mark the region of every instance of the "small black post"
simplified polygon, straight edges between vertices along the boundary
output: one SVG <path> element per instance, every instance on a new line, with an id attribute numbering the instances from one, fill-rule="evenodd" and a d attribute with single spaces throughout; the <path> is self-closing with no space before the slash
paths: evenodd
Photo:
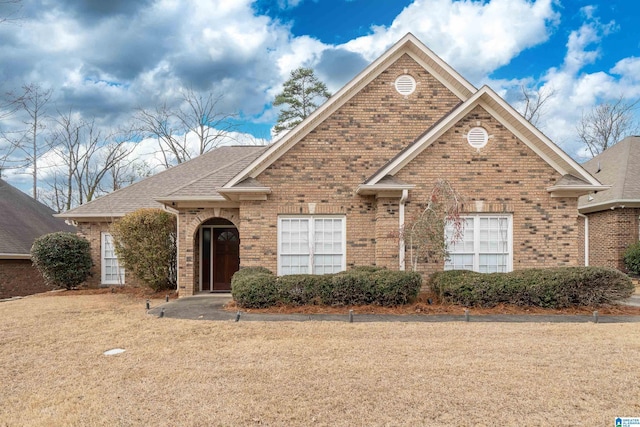
<path id="1" fill-rule="evenodd" d="M 353 309 L 349 310 L 349 323 L 353 323 L 353 310 L 351 310 Z"/>
<path id="2" fill-rule="evenodd" d="M 235 322 L 239 322 L 241 316 L 241 312 L 239 311 L 237 311 L 235 319 Z"/>
<path id="3" fill-rule="evenodd" d="M 148 298 L 146 301 L 146 309 L 149 310 L 150 308 L 150 301 Z"/>
<path id="4" fill-rule="evenodd" d="M 165 309 L 163 308 L 162 308 L 160 313 L 159 316 L 161 318 L 165 317 L 164 316 Z"/>
<path id="5" fill-rule="evenodd" d="M 599 315 L 598 311 L 594 311 L 593 313 L 594 323 L 599 323 Z"/>
<path id="6" fill-rule="evenodd" d="M 169 302 L 169 296 L 167 293 L 166 298 L 166 302 Z"/>
<path id="7" fill-rule="evenodd" d="M 464 310 L 465 316 L 465 321 L 468 322 L 469 322 L 469 310 L 467 309 Z"/>

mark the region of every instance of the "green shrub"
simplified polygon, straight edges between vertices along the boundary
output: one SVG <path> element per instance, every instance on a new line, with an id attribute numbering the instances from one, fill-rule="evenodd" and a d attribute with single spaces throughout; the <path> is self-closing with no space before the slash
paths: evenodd
<path id="1" fill-rule="evenodd" d="M 350 272 L 356 272 L 373 273 L 381 270 L 385 270 L 385 268 L 384 267 L 372 266 L 366 265 L 368 266 L 355 266 L 348 270 Z"/>
<path id="2" fill-rule="evenodd" d="M 241 269 L 234 273 L 233 277 L 238 277 L 247 275 L 262 274 L 269 274 L 273 275 L 272 271 L 264 267 L 259 266 L 261 267 L 245 267 L 239 268 Z"/>
<path id="3" fill-rule="evenodd" d="M 324 285 L 321 289 L 320 298 L 323 304 L 335 306 L 372 304 L 375 299 L 374 288 L 375 285 L 371 277 L 371 273 L 355 270 L 350 270 L 333 275 L 325 281 Z"/>
<path id="4" fill-rule="evenodd" d="M 280 293 L 277 284 L 277 278 L 272 274 L 265 273 L 247 274 L 236 274 L 232 277 L 231 288 L 231 292 L 234 299 L 240 307 L 251 308 L 262 308 L 276 305 L 280 299 Z"/>
<path id="5" fill-rule="evenodd" d="M 466 306 L 490 307 L 501 303 L 514 304 L 522 306 L 537 306 L 551 308 L 562 308 L 576 306 L 594 306 L 611 303 L 631 296 L 634 290 L 630 278 L 617 270 L 597 267 L 568 267 L 560 268 L 518 270 L 513 272 L 485 274 L 468 271 L 449 271 L 436 273 L 431 276 L 429 284 L 431 289 L 444 302 L 459 304 Z"/>
<path id="6" fill-rule="evenodd" d="M 127 214 L 111 226 L 110 230 L 114 238 L 114 245 L 119 260 L 126 269 L 141 280 L 152 289 L 156 291 L 175 288 L 176 284 L 176 216 L 161 209 L 143 208 Z"/>
<path id="7" fill-rule="evenodd" d="M 279 303 L 294 306 L 298 306 L 314 304 L 318 293 L 318 289 L 323 286 L 321 276 L 298 274 L 296 275 L 288 275 L 277 277 L 277 284 L 279 292 Z"/>
<path id="8" fill-rule="evenodd" d="M 321 304 L 337 306 L 376 304 L 387 306 L 405 304 L 416 298 L 421 285 L 421 278 L 419 274 L 367 267 L 363 269 L 355 269 L 335 274 L 319 275 L 290 275 L 277 277 L 258 269 L 244 269 L 234 275 L 232 282 L 232 294 L 239 306 L 254 308 L 280 304 L 296 306 L 314 304 Z"/>
<path id="9" fill-rule="evenodd" d="M 375 284 L 375 303 L 384 306 L 393 306 L 406 304 L 412 302 L 416 299 L 422 284 L 422 276 L 416 272 L 408 272 L 388 270 L 382 270 L 375 271 L 371 276 Z"/>
<path id="10" fill-rule="evenodd" d="M 58 232 L 45 235 L 35 240 L 31 250 L 31 256 L 32 262 L 40 272 L 48 284 L 57 287 L 63 287 L 70 289 L 79 285 L 89 277 L 92 264 L 90 253 L 90 245 L 87 240 L 73 233 L 63 232 Z"/>
<path id="11" fill-rule="evenodd" d="M 630 245 L 625 251 L 624 256 L 624 262 L 625 266 L 630 273 L 640 274 L 640 241 Z"/>

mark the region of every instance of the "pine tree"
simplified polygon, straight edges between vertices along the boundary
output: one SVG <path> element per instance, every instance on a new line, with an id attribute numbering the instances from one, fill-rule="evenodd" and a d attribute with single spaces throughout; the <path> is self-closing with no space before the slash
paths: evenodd
<path id="1" fill-rule="evenodd" d="M 275 106 L 288 105 L 288 108 L 282 109 L 280 113 L 276 124 L 274 130 L 276 134 L 293 128 L 310 115 L 318 106 L 318 99 L 323 101 L 331 96 L 327 89 L 326 85 L 315 76 L 312 69 L 301 67 L 291 72 L 290 77 L 284 84 L 283 91 L 277 95 L 273 104 Z"/>

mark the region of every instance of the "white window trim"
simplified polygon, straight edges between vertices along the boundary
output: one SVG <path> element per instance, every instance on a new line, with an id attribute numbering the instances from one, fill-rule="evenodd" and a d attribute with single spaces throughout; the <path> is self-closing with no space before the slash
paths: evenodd
<path id="1" fill-rule="evenodd" d="M 474 215 L 469 215 L 461 216 L 462 219 L 467 220 L 472 219 L 474 222 L 474 236 L 473 240 L 474 244 L 473 265 L 473 271 L 479 272 L 479 266 L 480 252 L 479 248 L 480 234 L 480 229 L 479 224 L 480 218 L 507 218 L 507 240 L 508 252 L 506 272 L 510 272 L 513 271 L 513 214 L 476 214 Z"/>
<path id="2" fill-rule="evenodd" d="M 125 269 L 118 264 L 119 270 L 120 272 L 118 280 L 108 280 L 104 277 L 106 277 L 105 252 L 106 240 L 108 237 L 112 239 L 113 243 L 113 239 L 110 233 L 106 232 L 101 232 L 101 256 L 100 260 L 101 264 L 101 284 L 106 285 L 125 285 Z M 117 261 L 117 256 L 115 258 Z"/>
<path id="3" fill-rule="evenodd" d="M 315 274 L 313 270 L 314 262 L 314 242 L 313 237 L 315 233 L 315 219 L 341 219 L 342 225 L 342 244 L 343 250 L 341 267 L 341 271 L 345 271 L 346 269 L 347 248 L 346 241 L 346 216 L 342 215 L 278 215 L 277 240 L 277 267 L 278 275 L 282 275 L 281 257 L 282 251 L 281 247 L 282 243 L 281 238 L 282 220 L 291 219 L 309 219 L 309 240 L 309 274 Z"/>

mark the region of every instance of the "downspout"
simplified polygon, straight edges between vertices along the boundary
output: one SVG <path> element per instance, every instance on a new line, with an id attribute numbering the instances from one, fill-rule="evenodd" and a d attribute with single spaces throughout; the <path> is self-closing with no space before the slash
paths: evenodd
<path id="1" fill-rule="evenodd" d="M 584 260 L 585 266 L 589 266 L 589 219 L 586 215 L 579 213 L 578 212 L 578 216 L 584 218 Z"/>
<path id="2" fill-rule="evenodd" d="M 402 195 L 399 202 L 399 252 L 399 270 L 404 272 L 405 268 L 405 243 L 404 236 L 405 214 L 405 203 L 408 197 L 408 189 L 402 190 Z"/>

